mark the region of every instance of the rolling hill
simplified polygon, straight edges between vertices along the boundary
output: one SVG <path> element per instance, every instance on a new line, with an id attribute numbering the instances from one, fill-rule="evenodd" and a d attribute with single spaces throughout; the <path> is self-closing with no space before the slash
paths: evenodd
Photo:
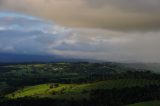
<path id="1" fill-rule="evenodd" d="M 127 105 L 128 106 L 160 106 L 160 101 L 150 101 L 148 102 L 136 103 L 137 104 Z"/>
<path id="2" fill-rule="evenodd" d="M 72 97 L 76 98 L 80 98 L 87 97 L 88 92 L 93 90 L 102 89 L 112 89 L 114 88 L 119 89 L 129 87 L 127 88 L 135 87 L 140 86 L 138 87 L 143 87 L 147 85 L 160 85 L 160 81 L 158 80 L 151 80 L 135 79 L 137 80 L 131 79 L 124 79 L 120 80 L 115 80 L 101 81 L 93 83 L 81 84 L 57 84 L 55 87 L 55 84 L 42 84 L 33 86 L 25 87 L 16 91 L 12 93 L 5 96 L 13 99 L 17 98 L 21 98 L 29 96 L 34 97 L 44 97 L 59 98 L 63 98 L 68 99 Z M 83 97 L 82 96 L 83 93 Z"/>

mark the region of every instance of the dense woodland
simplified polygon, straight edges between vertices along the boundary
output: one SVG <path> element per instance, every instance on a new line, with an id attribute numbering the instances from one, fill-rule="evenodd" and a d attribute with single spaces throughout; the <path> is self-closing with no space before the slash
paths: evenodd
<path id="1" fill-rule="evenodd" d="M 122 106 L 134 103 L 153 100 L 160 100 L 160 75 L 152 72 L 148 70 L 136 69 L 127 67 L 121 64 L 115 63 L 93 63 L 82 62 L 78 63 L 58 63 L 36 64 L 31 63 L 25 64 L 0 64 L 0 91 L 1 97 L 0 101 L 2 106 L 36 106 L 40 105 L 57 106 L 89 106 L 87 105 L 94 106 Z M 122 79 L 126 81 L 133 80 L 137 81 L 142 80 L 147 80 L 156 81 L 156 83 L 149 83 L 146 85 L 142 83 L 143 86 L 132 86 L 116 87 L 111 89 L 105 88 L 107 89 L 98 88 L 90 90 L 84 90 L 80 93 L 83 95 L 87 94 L 88 98 L 77 99 L 73 97 L 69 99 L 61 99 L 49 97 L 44 97 L 44 98 L 37 96 L 29 96 L 21 98 L 12 99 L 5 96 L 9 94 L 18 90 L 18 89 L 22 89 L 28 86 L 32 86 L 40 84 L 57 84 L 56 87 L 59 84 L 82 84 L 93 83 L 97 82 L 102 81 L 123 80 Z M 54 87 L 50 86 L 50 90 Z"/>

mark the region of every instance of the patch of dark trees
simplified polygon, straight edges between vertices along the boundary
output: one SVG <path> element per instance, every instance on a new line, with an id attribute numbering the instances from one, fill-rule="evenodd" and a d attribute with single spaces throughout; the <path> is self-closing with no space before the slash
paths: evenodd
<path id="1" fill-rule="evenodd" d="M 160 100 L 160 86 L 154 85 L 149 85 L 151 86 L 139 87 L 125 88 L 121 89 L 117 89 L 103 90 L 96 90 L 91 92 L 91 99 L 90 99 L 93 103 L 93 105 L 91 106 L 123 106 L 129 104 L 131 104 L 139 102 L 154 100 Z"/>

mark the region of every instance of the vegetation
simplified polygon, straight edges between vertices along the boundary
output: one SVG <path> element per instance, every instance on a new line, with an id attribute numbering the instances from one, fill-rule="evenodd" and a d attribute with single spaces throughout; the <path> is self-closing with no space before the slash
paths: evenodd
<path id="1" fill-rule="evenodd" d="M 160 106 L 160 101 L 150 101 L 148 102 L 136 103 L 137 104 L 127 105 L 130 106 Z"/>
<path id="2" fill-rule="evenodd" d="M 128 88 L 137 87 L 143 87 L 149 85 L 160 85 L 160 80 L 144 80 L 142 79 L 138 80 L 128 79 L 124 79 L 122 80 L 114 80 L 102 81 L 94 83 L 80 84 L 59 84 L 59 86 L 53 86 L 53 84 L 43 84 L 34 86 L 26 87 L 16 91 L 17 92 L 10 93 L 12 94 L 7 95 L 7 97 L 12 98 L 16 98 L 28 96 L 43 96 L 41 97 L 48 96 L 59 96 L 64 97 L 62 96 L 67 95 L 67 97 L 66 99 L 70 97 L 73 97 L 73 94 L 78 97 L 80 97 L 81 93 L 87 93 L 93 90 L 101 89 L 111 89 L 115 88 L 120 89 L 128 87 Z"/>
<path id="3" fill-rule="evenodd" d="M 59 63 L 37 64 L 6 64 L 0 65 L 0 102 L 2 106 L 9 106 L 14 104 L 14 106 L 36 106 L 40 105 L 57 106 L 89 106 L 87 105 L 96 106 L 122 106 L 139 102 L 155 100 L 160 100 L 160 75 L 156 73 L 153 73 L 147 70 L 130 68 L 126 67 L 122 64 L 114 63 L 91 63 L 81 62 L 79 63 Z"/>

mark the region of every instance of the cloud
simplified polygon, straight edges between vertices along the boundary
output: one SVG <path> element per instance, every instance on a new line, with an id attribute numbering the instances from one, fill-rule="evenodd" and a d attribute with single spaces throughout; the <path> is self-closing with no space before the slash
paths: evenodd
<path id="1" fill-rule="evenodd" d="M 160 1 L 158 0 L 105 0 L 20 0 L 22 1 L 16 0 L 1 0 L 1 7 L 0 5 L 1 10 L 5 11 L 9 11 L 24 12 L 33 15 L 40 16 L 44 18 L 52 20 L 57 23 L 63 25 L 68 26 L 75 27 L 100 28 L 106 29 L 123 30 L 146 30 L 159 30 L 160 26 L 160 9 L 159 4 L 160 6 Z"/>
<path id="2" fill-rule="evenodd" d="M 0 0 L 0 11 L 4 11 L 0 13 L 0 52 L 14 53 L 27 54 L 34 54 L 55 55 L 53 54 L 64 56 L 77 58 L 94 59 L 102 60 L 107 61 L 127 61 L 133 62 L 137 61 L 148 62 L 160 62 L 160 51 L 159 47 L 160 31 L 160 0 Z M 41 17 L 41 19 L 36 17 Z"/>
<path id="3" fill-rule="evenodd" d="M 158 46 L 159 44 L 160 34 L 159 30 L 158 32 L 139 32 L 135 33 L 135 32 L 132 33 L 116 31 L 96 30 L 88 30 L 84 31 L 83 29 L 83 36 L 81 35 L 82 31 L 78 32 L 77 30 L 77 35 L 69 39 L 73 41 L 70 43 L 65 42 L 60 45 L 53 50 L 53 52 L 58 54 L 60 55 L 64 55 L 72 57 L 84 58 L 102 60 L 107 61 L 136 62 L 160 62 L 160 55 L 159 57 L 160 50 Z"/>
<path id="4" fill-rule="evenodd" d="M 151 0 L 153 1 L 147 0 L 136 0 L 132 1 L 128 0 L 117 0 L 119 1 L 115 0 L 97 0 L 99 1 L 95 0 L 86 0 L 88 4 L 88 5 L 99 8 L 102 7 L 108 6 L 110 5 L 117 8 L 123 9 L 124 11 L 141 12 L 148 12 L 146 13 L 155 12 L 153 13 L 157 12 L 157 13 L 159 12 L 159 8 L 160 2 L 159 0 Z"/>
<path id="5" fill-rule="evenodd" d="M 27 15 L 8 13 L 0 13 L 0 52 L 5 52 L 22 54 L 26 53 L 24 54 L 50 54 L 49 49 L 50 51 L 49 46 L 52 45 L 56 45 L 62 40 L 70 36 L 71 30 L 67 28 L 63 27 L 57 25 L 40 19 L 33 17 L 27 16 Z"/>
<path id="6" fill-rule="evenodd" d="M 117 30 L 110 30 L 94 28 L 69 28 L 60 26 L 54 23 L 49 22 L 38 18 L 22 14 L 4 13 L 0 13 L 0 53 L 4 53 L 27 54 L 32 54 L 36 55 L 40 54 L 47 55 L 58 55 L 68 57 L 86 59 L 102 60 L 106 61 L 137 62 L 135 61 L 142 62 L 160 62 L 160 51 L 159 47 L 160 31 L 151 31 L 143 32 L 135 31 L 137 32 L 131 31 L 126 32 Z"/>

